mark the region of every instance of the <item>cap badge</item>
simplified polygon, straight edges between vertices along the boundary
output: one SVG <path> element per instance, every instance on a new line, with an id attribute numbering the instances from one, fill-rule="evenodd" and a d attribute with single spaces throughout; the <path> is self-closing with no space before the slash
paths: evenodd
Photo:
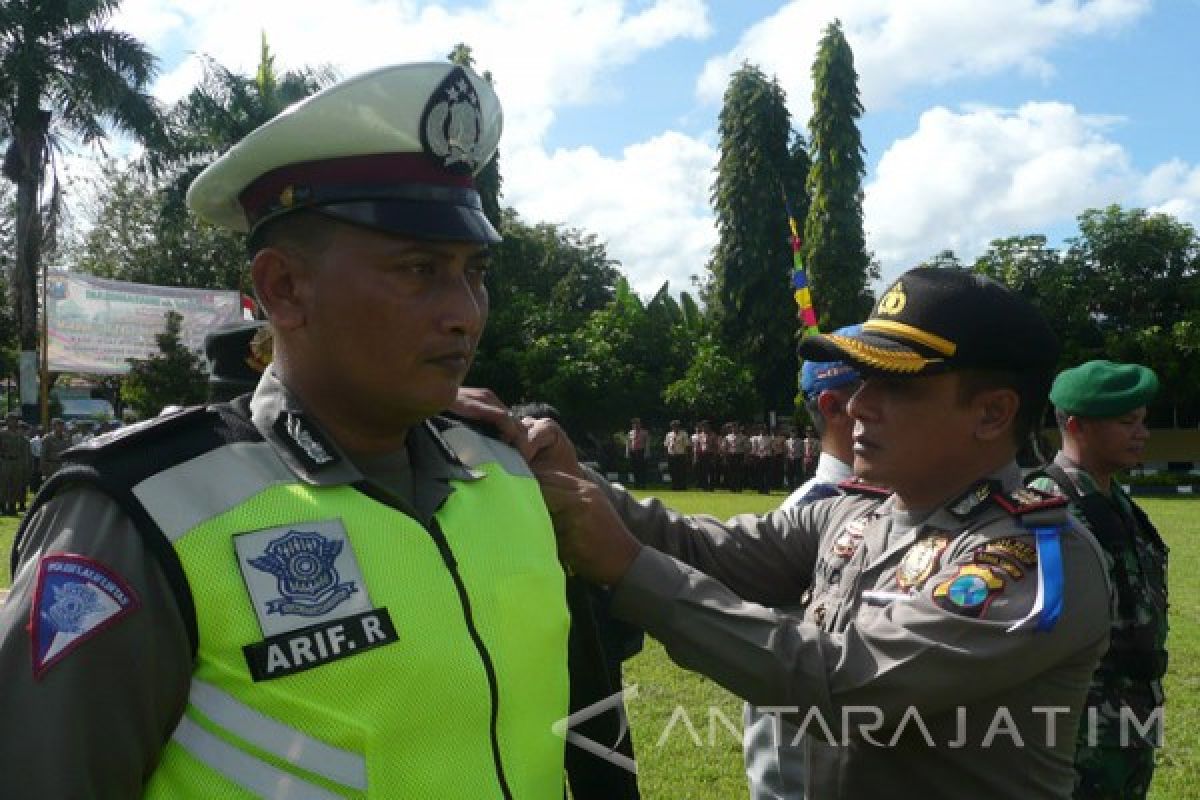
<path id="1" fill-rule="evenodd" d="M 261 373 L 273 362 L 273 333 L 269 325 L 265 325 L 254 334 L 248 345 L 247 355 L 244 360 L 246 365 L 256 372 Z"/>
<path id="2" fill-rule="evenodd" d="M 279 205 L 283 208 L 289 208 L 295 203 L 295 188 L 291 185 L 289 185 L 283 189 L 279 197 Z"/>
<path id="3" fill-rule="evenodd" d="M 895 315 L 901 312 L 904 308 L 907 300 L 905 290 L 902 282 L 896 282 L 880 300 L 877 310 L 879 314 L 891 315 Z"/>
<path id="4" fill-rule="evenodd" d="M 482 126 L 479 97 L 466 73 L 459 67 L 450 72 L 431 96 L 423 115 L 421 125 L 422 143 L 426 151 L 437 158 L 445 168 L 461 172 L 473 172 L 479 165 L 479 143 Z"/>

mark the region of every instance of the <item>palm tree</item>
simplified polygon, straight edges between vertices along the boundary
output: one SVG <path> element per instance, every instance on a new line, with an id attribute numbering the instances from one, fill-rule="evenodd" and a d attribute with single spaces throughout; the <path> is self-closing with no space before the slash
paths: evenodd
<path id="1" fill-rule="evenodd" d="M 24 353 L 36 350 L 38 336 L 36 290 L 42 252 L 48 231 L 52 233 L 60 196 L 53 168 L 53 156 L 63 138 L 70 137 L 88 144 L 105 140 L 110 126 L 152 145 L 162 137 L 158 107 L 146 90 L 156 71 L 156 58 L 133 36 L 107 27 L 107 22 L 120 3 L 116 0 L 5 0 L 0 5 L 0 142 L 6 142 L 2 172 L 16 187 L 16 255 L 13 274 L 19 344 Z M 50 192 L 43 194 L 49 176 Z"/>
<path id="2" fill-rule="evenodd" d="M 151 153 L 150 164 L 155 171 L 169 170 L 176 174 L 167 191 L 164 214 L 185 215 L 184 198 L 187 189 L 196 176 L 226 150 L 291 105 L 336 82 L 339 76 L 335 69 L 327 65 L 278 72 L 263 32 L 259 67 L 253 77 L 238 74 L 204 55 L 204 74 L 199 84 L 171 110 L 168 119 L 169 134 L 167 146 L 157 153 Z"/>

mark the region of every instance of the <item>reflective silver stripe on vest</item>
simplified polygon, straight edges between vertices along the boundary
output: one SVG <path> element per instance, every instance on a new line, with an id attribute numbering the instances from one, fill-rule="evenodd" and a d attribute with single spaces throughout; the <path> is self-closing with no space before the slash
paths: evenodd
<path id="1" fill-rule="evenodd" d="M 184 716 L 171 739 L 196 759 L 242 788 L 268 800 L 345 800 L 342 797 L 287 773 L 228 744 Z"/>
<path id="2" fill-rule="evenodd" d="M 275 484 L 294 483 L 296 478 L 280 460 L 268 442 L 238 442 L 215 449 L 146 479 L 133 488 L 133 492 L 170 541 L 174 542 L 192 528 L 240 504 L 251 497 Z"/>
<path id="3" fill-rule="evenodd" d="M 497 463 L 509 474 L 520 477 L 533 477 L 528 466 L 518 451 L 501 442 L 488 438 L 465 427 L 452 427 L 439 433 L 441 437 L 467 467 L 474 467 L 486 463 Z"/>
<path id="4" fill-rule="evenodd" d="M 209 683 L 193 679 L 189 696 L 189 703 L 218 726 L 301 769 L 354 789 L 367 790 L 367 775 L 365 759 L 357 753 L 335 747 L 305 734 L 263 714 Z"/>

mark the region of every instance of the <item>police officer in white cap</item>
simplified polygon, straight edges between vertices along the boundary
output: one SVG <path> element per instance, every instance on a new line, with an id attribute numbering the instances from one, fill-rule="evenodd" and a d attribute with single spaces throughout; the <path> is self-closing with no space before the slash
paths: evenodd
<path id="1" fill-rule="evenodd" d="M 435 63 L 388 67 L 345 81 L 291 108 L 244 139 L 194 181 L 188 204 L 203 220 L 249 234 L 254 286 L 274 330 L 274 357 L 253 394 L 228 404 L 189 409 L 79 446 L 41 494 L 14 544 L 14 593 L 0 613 L 0 793 L 7 797 L 562 798 L 564 741 L 551 727 L 568 713 L 567 610 L 551 525 L 534 480 L 515 451 L 437 416 L 451 402 L 470 365 L 486 319 L 488 247 L 500 239 L 482 212 L 473 177 L 491 158 L 501 132 L 501 109 L 490 87 L 468 68 Z"/>

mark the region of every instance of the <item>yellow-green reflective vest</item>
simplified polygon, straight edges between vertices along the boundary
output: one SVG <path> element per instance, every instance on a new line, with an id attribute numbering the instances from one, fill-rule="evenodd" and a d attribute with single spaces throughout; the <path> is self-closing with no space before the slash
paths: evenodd
<path id="1" fill-rule="evenodd" d="M 194 596 L 200 644 L 187 709 L 147 786 L 147 798 L 384 798 L 562 800 L 564 741 L 551 727 L 568 714 L 567 621 L 563 574 L 557 560 L 552 527 L 535 482 L 514 453 L 463 428 L 445 434 L 464 464 L 487 474 L 479 480 L 457 482 L 430 528 L 352 486 L 316 487 L 299 483 L 266 442 L 241 442 L 220 447 L 142 482 L 133 491 L 175 547 Z M 264 638 L 234 551 L 238 534 L 340 519 L 374 609 L 387 608 L 398 640 L 270 680 L 253 681 L 242 648 Z"/>

